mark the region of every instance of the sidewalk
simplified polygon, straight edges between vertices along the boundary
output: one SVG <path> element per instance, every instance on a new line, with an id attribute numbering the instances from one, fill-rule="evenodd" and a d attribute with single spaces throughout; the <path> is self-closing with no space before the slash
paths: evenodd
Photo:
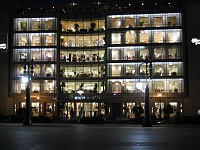
<path id="1" fill-rule="evenodd" d="M 121 124 L 91 124 L 49 123 L 33 123 L 33 126 L 23 126 L 22 123 L 0 123 L 0 142 L 2 150 L 61 150 L 65 149 L 70 150 L 185 150 L 190 149 L 195 150 L 199 150 L 200 144 L 200 125 L 176 125 L 178 126 L 170 125 L 158 125 L 151 127 L 142 127 L 141 125 Z"/>

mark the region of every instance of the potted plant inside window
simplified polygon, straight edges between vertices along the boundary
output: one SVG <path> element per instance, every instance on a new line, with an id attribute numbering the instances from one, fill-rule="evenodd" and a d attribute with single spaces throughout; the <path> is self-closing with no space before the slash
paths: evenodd
<path id="1" fill-rule="evenodd" d="M 171 21 L 168 21 L 168 26 L 171 26 Z"/>
<path id="2" fill-rule="evenodd" d="M 90 25 L 90 30 L 88 31 L 94 31 L 96 28 L 96 23 L 95 22 L 91 22 Z"/>
<path id="3" fill-rule="evenodd" d="M 144 21 L 141 17 L 139 24 L 140 24 L 140 27 L 143 27 L 144 23 Z"/>
<path id="4" fill-rule="evenodd" d="M 64 36 L 61 36 L 60 41 L 62 43 L 60 43 L 62 47 L 64 44 Z"/>
<path id="5" fill-rule="evenodd" d="M 76 32 L 80 31 L 79 30 L 79 24 L 77 23 L 75 23 L 74 26 Z"/>
<path id="6" fill-rule="evenodd" d="M 22 21 L 21 23 L 20 21 L 21 29 L 22 31 L 26 31 L 27 27 L 27 22 L 26 21 Z"/>

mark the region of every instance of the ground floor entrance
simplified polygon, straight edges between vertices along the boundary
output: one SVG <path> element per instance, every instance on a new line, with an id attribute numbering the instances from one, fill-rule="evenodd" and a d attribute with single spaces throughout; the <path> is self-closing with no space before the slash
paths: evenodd
<path id="1" fill-rule="evenodd" d="M 65 119 L 69 119 L 73 116 L 74 120 L 81 117 L 90 117 L 101 116 L 110 117 L 108 116 L 115 117 L 124 117 L 135 118 L 136 115 L 144 116 L 144 110 L 145 104 L 143 99 L 133 99 L 131 100 L 122 98 L 122 99 L 113 98 L 109 98 L 104 101 L 100 102 L 96 101 L 73 101 L 69 102 L 63 100 L 59 100 L 51 98 L 45 99 L 40 99 L 34 98 L 36 99 L 31 99 L 31 115 L 36 117 L 41 116 L 54 117 L 54 116 Z M 181 99 L 166 99 L 156 98 L 154 99 L 150 99 L 150 116 L 154 116 L 157 118 L 164 118 L 167 113 L 169 117 L 173 117 L 177 115 L 185 115 L 183 110 L 184 106 L 184 101 Z M 26 104 L 26 100 L 20 101 L 21 99 L 20 97 L 19 101 L 15 101 L 13 109 L 16 115 L 18 110 L 21 108 L 25 108 Z"/>

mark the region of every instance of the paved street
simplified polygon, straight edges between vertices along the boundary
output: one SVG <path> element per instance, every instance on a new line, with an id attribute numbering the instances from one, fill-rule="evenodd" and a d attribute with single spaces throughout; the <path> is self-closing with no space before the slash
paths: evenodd
<path id="1" fill-rule="evenodd" d="M 200 125 L 186 125 L 174 126 L 160 125 L 152 127 L 143 127 L 135 125 L 115 124 L 90 125 L 80 124 L 69 124 L 65 123 L 57 124 L 35 124 L 30 127 L 25 127 L 20 124 L 10 124 L 0 123 L 0 149 L 3 150 L 185 150 L 189 149 L 194 150 L 200 150 Z"/>

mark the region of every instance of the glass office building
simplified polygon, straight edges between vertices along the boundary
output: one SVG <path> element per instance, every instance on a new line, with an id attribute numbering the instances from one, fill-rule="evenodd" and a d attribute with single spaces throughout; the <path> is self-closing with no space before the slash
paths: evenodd
<path id="1" fill-rule="evenodd" d="M 10 93 L 14 100 L 14 111 L 25 106 L 25 94 L 26 84 L 22 83 L 21 79 L 29 64 L 33 66 L 33 74 L 30 85 L 32 116 L 51 116 L 69 117 L 71 108 L 78 117 L 80 109 L 84 109 L 85 115 L 90 117 L 98 115 L 123 116 L 132 116 L 132 109 L 135 105 L 144 107 L 144 90 L 145 84 L 148 84 L 150 89 L 150 99 L 151 115 L 158 117 L 159 113 L 164 117 L 163 108 L 168 104 L 172 105 L 174 109 L 173 115 L 179 113 L 183 113 L 184 97 L 186 97 L 186 79 L 185 60 L 183 14 L 181 7 L 177 4 L 162 4 L 162 10 L 158 4 L 144 6 L 142 5 L 136 10 L 137 5 L 128 4 L 126 6 L 111 4 L 102 5 L 98 4 L 94 5 L 70 5 L 65 8 L 28 9 L 19 11 L 12 16 L 10 56 L 11 56 L 10 73 Z M 149 78 L 149 73 L 147 60 L 152 60 L 152 78 Z M 139 81 L 143 83 L 143 89 L 137 89 L 136 85 Z"/>

